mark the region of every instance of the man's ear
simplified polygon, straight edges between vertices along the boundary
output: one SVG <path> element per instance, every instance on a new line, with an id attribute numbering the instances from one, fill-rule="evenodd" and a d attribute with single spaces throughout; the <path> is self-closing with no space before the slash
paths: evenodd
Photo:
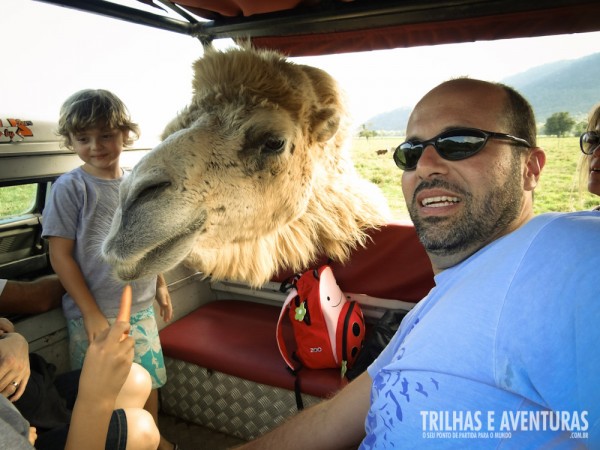
<path id="1" fill-rule="evenodd" d="M 528 152 L 525 162 L 523 175 L 524 179 L 524 188 L 528 191 L 532 191 L 536 188 L 541 173 L 546 161 L 546 156 L 544 150 L 538 147 L 534 147 Z"/>

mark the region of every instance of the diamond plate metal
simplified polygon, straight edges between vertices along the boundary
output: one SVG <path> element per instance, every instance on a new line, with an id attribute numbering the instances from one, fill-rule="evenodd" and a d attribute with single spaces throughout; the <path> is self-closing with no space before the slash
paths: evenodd
<path id="1" fill-rule="evenodd" d="M 208 369 L 186 362 L 165 357 L 165 363 L 168 377 L 168 381 L 161 389 L 162 410 L 167 414 L 246 440 L 251 440 L 267 432 L 297 412 L 294 392 L 284 389 L 257 383 Z M 302 395 L 305 408 L 320 402 L 322 398 L 306 395 Z"/>

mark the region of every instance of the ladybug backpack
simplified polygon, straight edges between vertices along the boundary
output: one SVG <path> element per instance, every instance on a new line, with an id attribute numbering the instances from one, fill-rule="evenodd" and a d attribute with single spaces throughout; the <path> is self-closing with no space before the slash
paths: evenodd
<path id="1" fill-rule="evenodd" d="M 346 297 L 337 284 L 330 265 L 323 265 L 317 269 L 311 270 L 294 277 L 291 283 L 292 288 L 283 305 L 278 321 L 276 334 L 279 350 L 289 369 L 296 375 L 298 370 L 303 366 L 313 369 L 330 368 L 340 368 L 342 378 L 355 361 L 363 344 L 365 333 L 365 321 L 359 305 L 356 301 L 348 301 Z M 291 321 L 297 348 L 294 357 L 299 363 L 294 364 L 287 350 L 282 334 L 282 322 L 286 314 Z"/>

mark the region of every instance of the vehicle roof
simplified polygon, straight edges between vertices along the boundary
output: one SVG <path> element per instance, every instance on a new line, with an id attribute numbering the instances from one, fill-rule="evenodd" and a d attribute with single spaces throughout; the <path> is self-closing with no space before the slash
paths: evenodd
<path id="1" fill-rule="evenodd" d="M 223 38 L 242 40 L 250 39 L 255 47 L 274 49 L 291 56 L 304 56 L 454 43 L 600 31 L 600 3 L 596 0 L 318 0 L 158 0 L 136 0 L 131 7 L 105 0 L 40 0 L 45 2 L 74 8 L 196 37 L 204 43 Z"/>

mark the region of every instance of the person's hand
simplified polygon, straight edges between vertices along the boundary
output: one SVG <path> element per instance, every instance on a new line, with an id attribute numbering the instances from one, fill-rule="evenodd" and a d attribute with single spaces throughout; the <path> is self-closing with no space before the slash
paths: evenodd
<path id="1" fill-rule="evenodd" d="M 88 340 L 90 343 L 101 333 L 105 330 L 109 328 L 110 324 L 104 315 L 98 310 L 98 312 L 90 313 L 84 315 L 83 320 L 84 326 L 87 332 Z"/>
<path id="2" fill-rule="evenodd" d="M 159 305 L 160 309 L 160 315 L 165 322 L 169 322 L 173 316 L 173 310 L 170 295 L 166 284 L 157 284 L 156 295 L 156 300 Z"/>
<path id="3" fill-rule="evenodd" d="M 123 338 L 124 333 L 128 333 L 131 325 L 117 320 L 110 328 L 100 332 L 90 344 L 85 357 L 80 378 L 78 401 L 91 402 L 114 402 L 122 387 L 131 369 L 134 353 L 134 340 L 130 337 Z"/>
<path id="4" fill-rule="evenodd" d="M 33 447 L 37 438 L 37 431 L 35 427 L 29 427 L 29 434 L 28 438 L 29 442 Z"/>
<path id="5" fill-rule="evenodd" d="M 21 335 L 17 333 L 3 333 L 0 337 L 0 394 L 14 402 L 18 400 L 22 395 L 28 382 L 30 376 L 29 353 L 28 341 Z"/>
<path id="6" fill-rule="evenodd" d="M 0 335 L 4 334 L 5 333 L 12 333 L 15 331 L 14 326 L 8 319 L 4 318 L 0 318 Z"/>

